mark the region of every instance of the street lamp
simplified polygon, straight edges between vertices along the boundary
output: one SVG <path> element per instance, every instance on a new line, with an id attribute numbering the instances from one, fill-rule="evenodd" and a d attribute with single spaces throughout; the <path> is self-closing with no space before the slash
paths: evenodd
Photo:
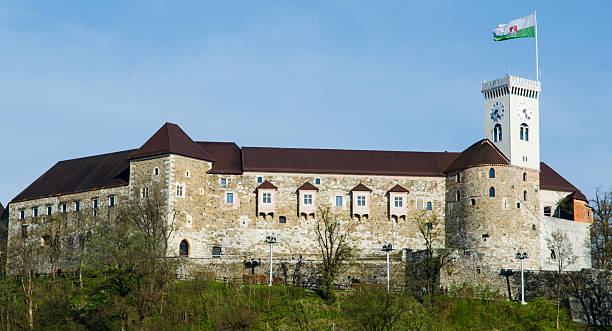
<path id="1" fill-rule="evenodd" d="M 387 292 L 389 292 L 390 284 L 390 262 L 389 257 L 390 251 L 394 250 L 393 249 L 392 244 L 385 244 L 387 245 L 383 245 L 381 251 L 382 251 L 386 252 L 387 272 Z"/>
<path id="2" fill-rule="evenodd" d="M 522 252 L 524 253 L 518 252 L 517 251 L 515 258 L 520 260 L 521 266 L 521 302 L 522 304 L 526 304 L 524 296 L 524 275 L 523 260 L 528 258 L 528 256 L 527 252 Z"/>
<path id="3" fill-rule="evenodd" d="M 272 272 L 272 260 L 273 258 L 272 247 L 277 241 L 277 239 L 273 232 L 271 235 L 267 235 L 265 241 L 265 242 L 270 244 L 270 262 L 269 281 L 269 286 L 272 286 L 273 275 Z"/>

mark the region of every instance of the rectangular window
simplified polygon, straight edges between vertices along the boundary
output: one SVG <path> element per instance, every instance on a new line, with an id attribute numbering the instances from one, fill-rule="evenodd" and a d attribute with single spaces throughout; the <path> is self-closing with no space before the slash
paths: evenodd
<path id="1" fill-rule="evenodd" d="M 432 209 L 432 202 L 430 201 L 429 200 L 426 204 L 426 210 L 431 211 Z"/>
<path id="2" fill-rule="evenodd" d="M 33 207 L 32 210 L 32 216 L 34 217 L 38 217 L 38 207 Z"/>
<path id="3" fill-rule="evenodd" d="M 552 210 L 551 206 L 544 206 L 544 216 L 551 216 L 551 210 Z"/>
<path id="4" fill-rule="evenodd" d="M 394 197 L 394 207 L 399 208 L 403 207 L 403 198 L 401 197 Z"/>
<path id="5" fill-rule="evenodd" d="M 361 207 L 365 207 L 366 205 L 366 197 L 361 195 L 359 196 L 357 196 L 357 206 Z"/>
<path id="6" fill-rule="evenodd" d="M 226 185 L 227 183 L 227 179 L 225 178 L 220 178 L 220 181 L 221 185 Z"/>
<path id="7" fill-rule="evenodd" d="M 417 196 L 415 202 L 415 209 L 419 209 L 420 210 L 425 209 L 425 200 L 423 196 Z"/>
<path id="8" fill-rule="evenodd" d="M 98 198 L 94 198 L 93 200 L 92 198 L 92 208 L 94 209 L 98 209 L 99 205 L 99 201 Z"/>
<path id="9" fill-rule="evenodd" d="M 47 206 L 46 209 L 46 214 L 47 216 L 51 216 L 52 214 L 52 206 Z"/>
<path id="10" fill-rule="evenodd" d="M 233 204 L 234 200 L 233 197 L 233 193 L 231 192 L 227 192 L 226 195 L 226 204 Z"/>
<path id="11" fill-rule="evenodd" d="M 28 230 L 27 232 L 28 225 L 24 224 L 22 224 L 21 227 L 21 232 L 22 238 L 27 238 Z"/>
<path id="12" fill-rule="evenodd" d="M 304 206 L 305 205 L 312 205 L 312 202 L 313 198 L 312 194 L 304 194 L 303 199 Z"/>
<path id="13" fill-rule="evenodd" d="M 93 209 L 93 216 L 97 216 L 98 213 L 98 209 Z"/>
<path id="14" fill-rule="evenodd" d="M 60 203 L 60 209 L 62 213 L 65 213 L 67 210 L 67 205 L 66 203 L 62 203 L 61 205 Z"/>
<path id="15" fill-rule="evenodd" d="M 342 207 L 343 205 L 343 196 L 337 195 L 335 198 L 335 206 L 338 207 Z"/>
<path id="16" fill-rule="evenodd" d="M 176 196 L 179 197 L 183 197 L 183 186 L 181 185 L 177 185 L 176 188 Z"/>
<path id="17" fill-rule="evenodd" d="M 217 246 L 214 246 L 212 249 L 212 257 L 215 258 L 220 258 L 221 254 L 221 247 Z"/>
<path id="18" fill-rule="evenodd" d="M 74 204 L 74 210 L 76 211 L 80 211 L 80 201 L 75 201 Z"/>
<path id="19" fill-rule="evenodd" d="M 279 216 L 279 223 L 283 224 L 286 223 L 286 217 L 284 216 Z"/>
<path id="20" fill-rule="evenodd" d="M 266 204 L 270 204 L 271 202 L 271 195 L 273 194 L 269 193 L 263 193 L 262 199 L 262 203 Z"/>
<path id="21" fill-rule="evenodd" d="M 19 212 L 19 219 L 21 220 L 25 219 L 25 211 L 24 209 L 20 209 Z"/>
<path id="22" fill-rule="evenodd" d="M 262 183 L 263 182 L 263 178 L 260 176 L 258 176 L 257 179 L 257 183 Z"/>
<path id="23" fill-rule="evenodd" d="M 112 195 L 108 197 L 109 201 L 108 199 L 108 206 L 111 207 L 115 206 L 115 196 Z"/>

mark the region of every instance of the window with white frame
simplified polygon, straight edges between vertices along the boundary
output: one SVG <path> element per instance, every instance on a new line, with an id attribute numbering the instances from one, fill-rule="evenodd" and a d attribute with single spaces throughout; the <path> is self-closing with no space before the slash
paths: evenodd
<path id="1" fill-rule="evenodd" d="M 25 209 L 20 209 L 19 212 L 19 219 L 21 220 L 25 219 Z"/>
<path id="2" fill-rule="evenodd" d="M 38 217 L 38 207 L 33 207 L 32 210 L 32 217 Z"/>
<path id="3" fill-rule="evenodd" d="M 403 207 L 403 197 L 396 196 L 395 198 L 394 196 L 394 207 L 399 208 Z"/>
<path id="4" fill-rule="evenodd" d="M 116 202 L 115 196 L 113 195 L 112 195 L 108 197 L 108 206 L 111 207 L 115 206 Z"/>
<path id="5" fill-rule="evenodd" d="M 313 195 L 311 194 L 304 194 L 303 197 L 303 204 L 306 205 L 312 205 L 313 201 Z"/>
<path id="6" fill-rule="evenodd" d="M 181 185 L 176 185 L 176 196 L 179 197 L 183 197 L 184 195 L 184 187 Z"/>
<path id="7" fill-rule="evenodd" d="M 336 195 L 335 198 L 335 206 L 338 207 L 342 207 L 343 205 L 343 196 L 339 195 Z"/>
<path id="8" fill-rule="evenodd" d="M 425 209 L 425 200 L 424 196 L 416 196 L 415 203 L 415 209 L 416 209 L 420 210 Z"/>
<path id="9" fill-rule="evenodd" d="M 98 198 L 94 198 L 93 200 L 92 198 L 92 208 L 94 209 L 98 209 L 99 207 L 99 202 Z"/>
<path id="10" fill-rule="evenodd" d="M 52 214 L 52 206 L 46 206 L 46 214 L 47 216 L 51 216 Z"/>
<path id="11" fill-rule="evenodd" d="M 65 203 L 61 203 L 60 206 L 60 211 L 61 213 L 65 213 L 67 210 L 67 204 Z"/>
<path id="12" fill-rule="evenodd" d="M 358 195 L 357 198 L 357 206 L 360 207 L 365 207 L 366 205 L 366 197 L 363 195 Z"/>
<path id="13" fill-rule="evenodd" d="M 226 192 L 226 196 L 225 201 L 226 204 L 233 204 L 234 202 L 234 193 L 232 192 Z"/>
<path id="14" fill-rule="evenodd" d="M 272 201 L 272 193 L 263 193 L 262 198 L 262 203 L 266 204 L 270 204 Z"/>
<path id="15" fill-rule="evenodd" d="M 74 201 L 74 210 L 76 211 L 80 211 L 80 201 Z"/>

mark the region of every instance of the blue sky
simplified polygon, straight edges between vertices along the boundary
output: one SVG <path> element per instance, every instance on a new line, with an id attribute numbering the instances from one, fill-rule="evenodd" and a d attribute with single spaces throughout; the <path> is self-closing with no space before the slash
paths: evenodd
<path id="1" fill-rule="evenodd" d="M 483 137 L 481 81 L 498 78 L 508 73 L 535 79 L 534 38 L 493 43 L 491 32 L 495 26 L 537 10 L 542 81 L 541 110 L 541 158 L 592 198 L 596 188 L 612 189 L 612 150 L 608 136 L 612 120 L 610 100 L 612 44 L 608 36 L 612 6 L 604 1 L 561 2 L 507 1 L 304 1 L 300 2 L 258 1 L 0 1 L 0 119 L 1 166 L 0 201 L 5 204 L 59 160 L 140 147 L 165 121 L 177 123 L 195 140 L 234 141 L 243 146 L 266 146 L 437 151 L 460 151 Z"/>

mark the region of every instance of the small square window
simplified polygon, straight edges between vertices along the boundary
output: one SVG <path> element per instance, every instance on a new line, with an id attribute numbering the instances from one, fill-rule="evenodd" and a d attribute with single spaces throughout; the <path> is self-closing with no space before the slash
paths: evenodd
<path id="1" fill-rule="evenodd" d="M 366 197 L 362 195 L 358 196 L 357 197 L 357 206 L 360 207 L 365 207 L 366 205 Z"/>
<path id="2" fill-rule="evenodd" d="M 225 178 L 220 178 L 220 184 L 222 185 L 226 185 L 227 183 L 227 179 Z"/>
<path id="3" fill-rule="evenodd" d="M 234 197 L 233 199 L 234 194 L 231 192 L 227 192 L 226 195 L 226 204 L 233 204 L 234 202 Z"/>
<path id="4" fill-rule="evenodd" d="M 221 247 L 217 246 L 214 246 L 212 249 L 212 257 L 215 258 L 220 258 L 221 254 Z"/>
<path id="5" fill-rule="evenodd" d="M 21 220 L 25 219 L 25 211 L 24 209 L 20 209 L 19 212 L 19 219 Z"/>
<path id="6" fill-rule="evenodd" d="M 263 193 L 262 198 L 262 203 L 266 204 L 270 204 L 272 199 L 271 198 L 272 194 L 270 193 Z"/>
<path id="7" fill-rule="evenodd" d="M 342 207 L 343 205 L 343 196 L 339 195 L 335 196 L 335 206 L 338 207 Z"/>
<path id="8" fill-rule="evenodd" d="M 32 210 L 32 216 L 34 217 L 38 217 L 38 207 L 33 207 Z"/>
<path id="9" fill-rule="evenodd" d="M 108 207 L 112 207 L 115 206 L 115 196 L 110 195 L 108 199 L 109 199 L 108 205 L 110 206 Z"/>
<path id="10" fill-rule="evenodd" d="M 552 210 L 551 206 L 544 206 L 544 216 L 551 216 L 551 212 Z"/>
<path id="11" fill-rule="evenodd" d="M 51 216 L 52 214 L 52 206 L 47 206 L 46 209 L 46 214 L 47 216 Z"/>
<path id="12" fill-rule="evenodd" d="M 60 203 L 60 209 L 61 213 L 65 213 L 67 210 L 67 205 L 66 203 L 62 203 L 61 205 Z"/>
<path id="13" fill-rule="evenodd" d="M 284 216 L 279 216 L 279 223 L 283 224 L 286 223 L 286 217 Z"/>
<path id="14" fill-rule="evenodd" d="M 80 201 L 75 201 L 74 204 L 74 210 L 76 211 L 80 211 Z"/>
<path id="15" fill-rule="evenodd" d="M 257 178 L 257 183 L 262 183 L 263 181 L 263 177 L 259 176 Z"/>
<path id="16" fill-rule="evenodd" d="M 313 203 L 313 195 L 311 194 L 304 194 L 303 199 L 304 206 L 305 205 L 312 205 Z"/>
<path id="17" fill-rule="evenodd" d="M 403 198 L 401 197 L 394 197 L 394 207 L 399 208 L 403 207 Z"/>
<path id="18" fill-rule="evenodd" d="M 319 178 L 315 178 L 315 184 L 318 185 L 321 183 L 321 179 Z"/>

